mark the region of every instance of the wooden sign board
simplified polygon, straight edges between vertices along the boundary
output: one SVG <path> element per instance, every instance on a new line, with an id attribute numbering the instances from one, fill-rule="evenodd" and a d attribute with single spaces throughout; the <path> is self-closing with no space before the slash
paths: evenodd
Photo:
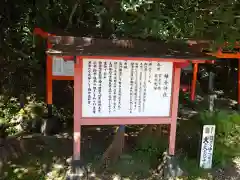
<path id="1" fill-rule="evenodd" d="M 63 58 L 59 57 L 53 56 L 52 61 L 52 75 L 55 76 L 74 76 L 74 61 L 69 61 L 71 60 L 65 61 Z"/>
<path id="2" fill-rule="evenodd" d="M 82 117 L 169 117 L 171 112 L 172 77 L 173 75 L 173 62 L 142 61 L 134 60 L 116 60 L 94 59 L 83 59 L 83 81 L 82 102 Z"/>
<path id="3" fill-rule="evenodd" d="M 204 125 L 203 130 L 202 140 L 201 149 L 200 163 L 200 167 L 204 169 L 208 169 L 212 168 L 212 160 L 214 144 L 215 130 L 216 126 L 214 125 Z"/>

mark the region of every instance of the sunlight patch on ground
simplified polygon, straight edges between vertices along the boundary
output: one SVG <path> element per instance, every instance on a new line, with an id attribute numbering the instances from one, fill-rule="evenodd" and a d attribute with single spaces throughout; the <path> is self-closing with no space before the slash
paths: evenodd
<path id="1" fill-rule="evenodd" d="M 239 176 L 238 178 L 240 179 L 240 157 L 236 157 L 238 158 L 234 158 L 233 162 L 235 166 L 237 172 Z"/>

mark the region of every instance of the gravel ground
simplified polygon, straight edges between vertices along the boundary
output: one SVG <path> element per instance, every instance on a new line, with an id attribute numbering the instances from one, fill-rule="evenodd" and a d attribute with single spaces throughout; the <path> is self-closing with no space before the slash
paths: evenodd
<path id="1" fill-rule="evenodd" d="M 232 164 L 231 164 L 224 169 L 221 169 L 216 172 L 215 173 L 215 178 L 213 179 L 218 180 L 240 180 L 240 157 L 238 157 L 234 159 Z"/>

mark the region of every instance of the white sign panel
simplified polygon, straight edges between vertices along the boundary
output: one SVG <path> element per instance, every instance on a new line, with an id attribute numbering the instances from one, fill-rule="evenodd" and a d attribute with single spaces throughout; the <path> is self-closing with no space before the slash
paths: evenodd
<path id="1" fill-rule="evenodd" d="M 200 163 L 200 167 L 206 169 L 210 169 L 212 166 L 212 160 L 214 144 L 215 129 L 215 125 L 204 125 L 203 130 L 202 140 L 201 149 Z"/>
<path id="2" fill-rule="evenodd" d="M 171 62 L 158 62 L 122 60 L 110 60 L 88 59 L 83 59 L 83 90 L 82 113 L 83 117 L 140 117 L 169 116 L 170 114 L 172 85 L 173 63 Z"/>
<path id="3" fill-rule="evenodd" d="M 74 61 L 64 61 L 64 59 L 60 57 L 57 57 L 53 56 L 52 73 L 52 75 L 55 76 L 74 76 Z"/>

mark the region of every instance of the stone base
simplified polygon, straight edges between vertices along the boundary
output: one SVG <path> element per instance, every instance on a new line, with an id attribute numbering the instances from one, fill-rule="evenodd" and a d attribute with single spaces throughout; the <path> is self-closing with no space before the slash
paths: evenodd
<path id="1" fill-rule="evenodd" d="M 172 155 L 165 154 L 164 161 L 165 161 L 163 173 L 163 177 L 164 179 L 175 178 L 183 175 L 183 171 L 180 167 L 176 157 L 174 156 L 170 156 Z"/>
<path id="2" fill-rule="evenodd" d="M 84 178 L 82 176 L 75 174 L 67 174 L 66 179 L 67 180 L 81 180 Z"/>
<path id="3" fill-rule="evenodd" d="M 81 160 L 72 160 L 72 159 L 70 160 L 69 158 L 68 162 L 71 168 L 67 174 L 66 176 L 66 180 L 80 180 L 84 178 L 85 174 L 85 172 L 83 168 L 83 164 Z"/>

